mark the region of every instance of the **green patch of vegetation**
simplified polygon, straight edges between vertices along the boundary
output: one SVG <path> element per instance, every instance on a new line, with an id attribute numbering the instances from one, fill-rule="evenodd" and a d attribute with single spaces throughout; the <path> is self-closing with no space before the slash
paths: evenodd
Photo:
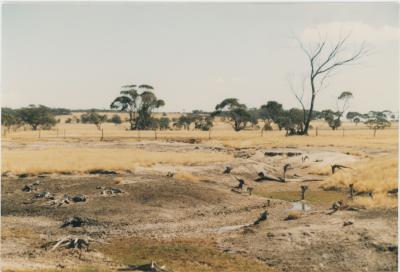
<path id="1" fill-rule="evenodd" d="M 311 203 L 318 204 L 325 204 L 334 202 L 346 198 L 346 194 L 342 192 L 330 191 L 307 191 L 305 194 L 305 200 Z M 288 201 L 301 201 L 301 195 L 300 191 L 280 191 L 274 192 L 266 191 L 264 188 L 254 189 L 254 194 L 268 198 L 277 199 Z"/>
<path id="2" fill-rule="evenodd" d="M 159 241 L 151 239 L 142 239 L 134 238 L 129 240 L 117 240 L 108 245 L 98 248 L 102 253 L 110 257 L 115 261 L 127 265 L 141 265 L 149 263 L 153 261 L 174 271 L 208 271 L 274 271 L 265 265 L 256 260 L 250 259 L 234 254 L 224 253 L 217 250 L 214 245 L 206 241 L 189 241 L 185 240 Z"/>

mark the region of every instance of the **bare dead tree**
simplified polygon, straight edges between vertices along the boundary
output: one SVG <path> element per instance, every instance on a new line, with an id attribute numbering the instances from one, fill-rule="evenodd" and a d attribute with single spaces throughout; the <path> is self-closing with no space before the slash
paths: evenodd
<path id="1" fill-rule="evenodd" d="M 304 135 L 308 135 L 308 130 L 313 116 L 313 112 L 315 104 L 315 99 L 318 93 L 326 87 L 325 82 L 332 74 L 332 72 L 343 66 L 354 63 L 366 55 L 368 52 L 365 42 L 362 42 L 356 50 L 347 56 L 343 56 L 345 51 L 347 51 L 347 45 L 350 33 L 343 38 L 339 38 L 332 46 L 328 46 L 328 42 L 327 38 L 322 38 L 320 34 L 320 40 L 313 45 L 315 46 L 306 47 L 303 42 L 296 38 L 297 41 L 300 47 L 306 55 L 309 61 L 310 72 L 309 74 L 310 102 L 308 110 L 305 108 L 304 95 L 305 90 L 303 81 L 302 93 L 298 95 L 292 85 L 289 86 L 302 107 L 304 114 L 304 127 L 300 134 Z"/>

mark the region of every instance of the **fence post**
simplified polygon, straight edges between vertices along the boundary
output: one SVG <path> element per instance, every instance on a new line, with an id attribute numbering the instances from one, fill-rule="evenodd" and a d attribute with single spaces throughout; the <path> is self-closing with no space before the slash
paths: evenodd
<path id="1" fill-rule="evenodd" d="M 316 136 L 318 136 L 318 127 L 316 127 Z"/>
<path id="2" fill-rule="evenodd" d="M 41 138 L 41 129 L 39 129 L 39 133 L 38 138 Z"/>
<path id="3" fill-rule="evenodd" d="M 157 133 L 155 128 L 154 132 L 155 136 L 155 140 L 157 140 Z"/>
<path id="4" fill-rule="evenodd" d="M 64 140 L 66 137 L 66 130 L 64 128 Z"/>
<path id="5" fill-rule="evenodd" d="M 208 139 L 211 140 L 211 127 L 209 130 L 208 137 L 209 135 Z"/>
<path id="6" fill-rule="evenodd" d="M 263 137 L 263 134 L 264 128 L 261 128 L 261 137 Z"/>
<path id="7" fill-rule="evenodd" d="M 57 127 L 57 139 L 59 135 L 59 129 Z"/>
<path id="8" fill-rule="evenodd" d="M 103 141 L 104 136 L 103 127 L 101 130 L 101 137 L 100 141 Z"/>

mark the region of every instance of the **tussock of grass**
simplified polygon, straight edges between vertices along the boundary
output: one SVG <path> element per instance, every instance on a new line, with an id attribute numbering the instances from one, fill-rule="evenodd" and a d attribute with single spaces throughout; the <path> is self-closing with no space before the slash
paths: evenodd
<path id="1" fill-rule="evenodd" d="M 348 189 L 350 184 L 353 184 L 354 188 L 357 192 L 373 192 L 373 198 L 368 197 L 366 198 L 362 197 L 354 199 L 354 204 L 368 208 L 374 207 L 391 208 L 397 206 L 397 198 L 387 195 L 387 192 L 398 187 L 397 174 L 398 173 L 397 158 L 393 157 L 380 157 L 361 162 L 354 165 L 352 171 L 339 171 L 329 178 L 321 187 L 325 189 Z"/>
<path id="2" fill-rule="evenodd" d="M 388 196 L 385 194 L 380 193 L 373 195 L 371 199 L 371 197 L 355 197 L 355 198 L 352 203 L 352 206 L 369 209 L 367 208 L 385 208 L 389 209 L 397 207 L 398 203 L 397 197 Z"/>
<path id="3" fill-rule="evenodd" d="M 397 159 L 393 157 L 381 157 L 358 163 L 351 167 L 355 170 L 347 171 L 338 171 L 327 180 L 321 187 L 325 189 L 330 188 L 348 188 L 349 184 L 353 184 L 356 191 L 361 192 L 386 193 L 388 191 L 397 187 Z"/>
<path id="4" fill-rule="evenodd" d="M 64 172 L 68 171 L 77 172 L 84 172 L 96 169 L 123 170 L 131 170 L 138 166 L 150 166 L 159 163 L 164 163 L 174 165 L 198 165 L 215 162 L 228 161 L 232 157 L 226 154 L 199 152 L 186 152 L 182 153 L 176 152 L 159 152 L 147 151 L 136 149 L 111 149 L 89 148 L 47 148 L 49 149 L 31 150 L 3 150 L 2 159 L 2 172 L 9 171 L 13 173 L 29 173 L 52 172 Z"/>

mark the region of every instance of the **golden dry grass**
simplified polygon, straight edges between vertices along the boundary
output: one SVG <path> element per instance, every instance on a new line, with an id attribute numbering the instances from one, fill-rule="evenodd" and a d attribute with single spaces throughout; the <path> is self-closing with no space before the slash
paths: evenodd
<path id="1" fill-rule="evenodd" d="M 391 150 L 397 150 L 397 139 L 398 137 L 397 124 L 393 124 L 390 129 L 378 131 L 376 137 L 373 136 L 373 132 L 362 125 L 356 126 L 348 123 L 344 123 L 345 130 L 343 135 L 343 130 L 332 131 L 326 128 L 326 123 L 319 121 L 314 121 L 313 126 L 319 128 L 317 137 L 315 130 L 311 130 L 308 137 L 300 136 L 285 137 L 285 132 L 276 130 L 272 131 L 267 131 L 261 136 L 260 130 L 256 129 L 237 132 L 233 131 L 228 123 L 217 121 L 211 132 L 190 130 L 190 131 L 179 130 L 157 131 L 133 131 L 127 130 L 127 124 L 118 125 L 118 126 L 108 123 L 103 124 L 104 140 L 125 140 L 129 141 L 163 139 L 183 139 L 194 138 L 207 141 L 211 138 L 210 143 L 221 143 L 228 147 L 243 148 L 259 146 L 260 147 L 269 147 L 273 146 L 282 147 L 289 146 L 298 147 L 302 147 L 310 145 L 317 147 L 332 147 L 345 149 L 351 153 L 359 153 L 361 147 L 379 148 L 383 148 Z M 102 133 L 93 124 L 69 124 L 61 123 L 51 130 L 40 132 L 40 141 L 47 141 L 64 140 L 64 132 L 65 134 L 65 140 L 71 139 L 80 140 L 92 140 L 96 141 L 100 140 Z M 3 140 L 8 141 L 29 142 L 39 140 L 39 132 L 21 128 L 16 132 L 6 133 L 5 138 L 3 132 Z"/>
<path id="2" fill-rule="evenodd" d="M 355 198 L 352 203 L 352 206 L 369 209 L 370 208 L 383 208 L 387 209 L 396 208 L 398 204 L 398 200 L 397 197 L 391 196 L 386 195 L 388 194 L 377 193 L 379 194 L 374 194 L 372 198 L 370 197 L 355 197 Z"/>
<path id="3" fill-rule="evenodd" d="M 398 187 L 398 162 L 397 157 L 391 156 L 387 156 L 385 157 L 378 157 L 357 163 L 352 166 L 354 170 L 346 170 L 337 172 L 324 182 L 321 187 L 325 189 L 347 189 L 351 183 L 357 192 L 372 192 L 374 197 L 355 197 L 354 204 L 368 208 L 373 207 L 391 208 L 397 206 L 397 198 L 388 195 L 387 192 Z"/>
<path id="4" fill-rule="evenodd" d="M 392 189 L 397 188 L 397 158 L 393 157 L 379 157 L 360 162 L 353 165 L 353 170 L 338 171 L 327 180 L 321 187 L 325 189 L 342 188 L 348 188 L 349 184 L 353 184 L 356 191 L 363 192 L 384 193 Z"/>
<path id="5" fill-rule="evenodd" d="M 196 165 L 230 160 L 231 156 L 225 154 L 198 152 L 155 152 L 136 149 L 121 149 L 79 148 L 51 148 L 32 150 L 3 150 L 2 155 L 2 172 L 9 171 L 13 173 L 29 173 L 52 172 L 83 172 L 96 169 L 132 170 L 137 166 L 150 166 L 158 163 L 176 165 Z"/>

